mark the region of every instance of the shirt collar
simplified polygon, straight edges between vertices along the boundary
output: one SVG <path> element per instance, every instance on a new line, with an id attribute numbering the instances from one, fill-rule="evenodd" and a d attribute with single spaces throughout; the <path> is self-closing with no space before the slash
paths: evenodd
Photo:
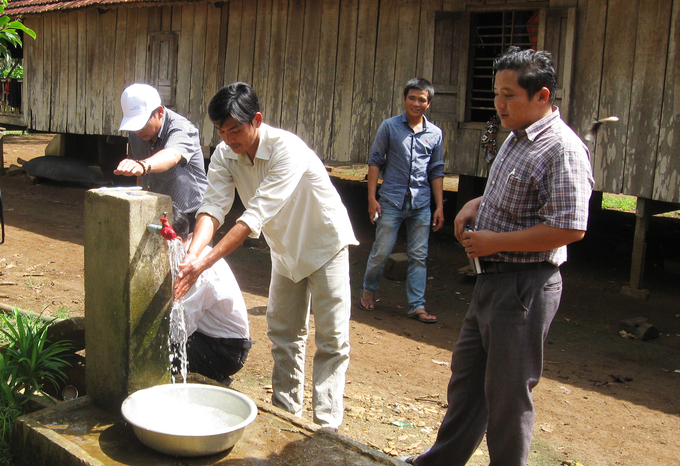
<path id="1" fill-rule="evenodd" d="M 165 106 L 164 110 L 159 131 L 158 132 L 156 140 L 152 143 L 149 143 L 153 146 L 161 142 L 167 133 L 168 129 L 169 121 L 167 117 L 168 115 L 168 110 Z"/>
<path id="2" fill-rule="evenodd" d="M 412 132 L 412 129 L 409 124 L 406 116 L 406 112 L 403 112 L 401 116 L 401 120 Z M 423 115 L 423 123 L 421 131 L 426 131 L 428 127 L 428 121 L 425 115 Z"/>
<path id="3" fill-rule="evenodd" d="M 271 149 L 268 143 L 267 145 L 268 134 L 271 127 L 265 123 L 261 123 L 259 130 L 260 130 L 260 138 L 257 151 L 256 150 L 255 159 L 269 160 L 271 157 Z M 250 158 L 245 154 L 237 154 L 225 143 L 227 149 L 226 158 L 234 160 L 246 162 L 250 165 Z"/>
<path id="4" fill-rule="evenodd" d="M 514 135 L 519 138 L 519 137 L 526 136 L 528 140 L 533 142 L 536 138 L 539 135 L 545 130 L 554 124 L 556 120 L 560 118 L 560 113 L 558 107 L 553 107 L 553 111 L 548 115 L 539 120 L 528 127 L 524 130 L 517 130 L 513 131 Z"/>

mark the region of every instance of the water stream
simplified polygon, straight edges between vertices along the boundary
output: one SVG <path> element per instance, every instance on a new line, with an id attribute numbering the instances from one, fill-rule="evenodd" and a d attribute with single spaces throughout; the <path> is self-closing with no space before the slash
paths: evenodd
<path id="1" fill-rule="evenodd" d="M 182 377 L 183 382 L 186 384 L 188 368 L 188 361 L 186 349 L 187 336 L 185 313 L 183 299 L 177 300 L 173 299 L 170 315 L 170 329 L 168 337 L 168 345 L 170 352 L 169 356 L 171 365 L 176 366 L 176 360 L 180 365 L 179 373 Z M 185 254 L 185 250 L 181 238 L 178 237 L 166 240 L 168 250 L 172 280 L 173 285 L 175 283 L 179 269 L 179 264 L 183 261 Z M 175 371 L 172 371 L 172 382 L 175 383 Z"/>

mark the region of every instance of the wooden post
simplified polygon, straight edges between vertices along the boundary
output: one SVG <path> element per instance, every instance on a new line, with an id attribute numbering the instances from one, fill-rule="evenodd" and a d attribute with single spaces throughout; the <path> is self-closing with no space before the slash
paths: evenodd
<path id="1" fill-rule="evenodd" d="M 4 132 L 5 128 L 1 127 L 0 128 L 0 176 L 2 176 L 5 174 L 4 161 Z"/>
<path id="2" fill-rule="evenodd" d="M 623 294 L 634 296 L 644 299 L 648 298 L 648 291 L 641 289 L 644 275 L 645 260 L 647 243 L 646 238 L 648 230 L 650 218 L 652 214 L 647 201 L 649 200 L 642 198 L 637 198 L 636 219 L 636 224 L 631 262 L 631 270 L 629 286 L 629 290 L 622 290 Z"/>
<path id="3" fill-rule="evenodd" d="M 643 299 L 647 299 L 649 295 L 648 291 L 642 288 L 644 273 L 647 241 L 646 238 L 649 226 L 650 219 L 657 214 L 678 210 L 680 204 L 665 202 L 642 198 L 637 198 L 636 217 L 636 225 L 631 263 L 630 283 L 622 288 L 622 294 Z"/>

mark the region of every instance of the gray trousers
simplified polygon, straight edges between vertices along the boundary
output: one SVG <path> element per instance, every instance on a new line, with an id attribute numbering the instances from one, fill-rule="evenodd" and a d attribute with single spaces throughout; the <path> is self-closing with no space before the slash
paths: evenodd
<path id="1" fill-rule="evenodd" d="M 537 268 L 516 272 L 478 275 L 471 303 L 452 357 L 452 375 L 448 388 L 448 409 L 440 427 L 435 444 L 416 459 L 417 466 L 464 466 L 476 450 L 486 433 L 491 466 L 526 466 L 531 444 L 534 416 L 532 390 L 540 380 L 543 364 L 543 347 L 549 328 L 558 308 L 562 290 L 562 279 L 558 267 L 542 262 Z"/>
<path id="2" fill-rule="evenodd" d="M 345 247 L 322 267 L 306 278 L 296 283 L 272 270 L 267 313 L 268 335 L 272 342 L 272 354 L 274 361 L 272 376 L 273 395 L 272 404 L 298 416 L 302 416 L 305 378 L 305 356 L 308 334 L 310 311 L 314 313 L 314 325 L 316 349 L 313 359 L 313 389 L 312 402 L 314 422 L 324 427 L 338 428 L 343 421 L 343 399 L 346 372 L 349 364 L 350 340 L 351 291 L 349 277 L 349 249 Z"/>

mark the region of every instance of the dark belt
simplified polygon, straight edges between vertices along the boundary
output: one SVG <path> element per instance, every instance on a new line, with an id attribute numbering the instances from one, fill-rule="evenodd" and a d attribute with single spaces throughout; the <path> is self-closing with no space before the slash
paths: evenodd
<path id="1" fill-rule="evenodd" d="M 240 348 L 245 349 L 249 349 L 253 347 L 252 339 L 232 339 L 218 338 L 219 342 L 223 345 L 231 346 Z"/>
<path id="2" fill-rule="evenodd" d="M 480 261 L 482 272 L 483 274 L 502 273 L 516 272 L 538 268 L 543 262 L 519 263 L 489 261 L 488 261 Z"/>

